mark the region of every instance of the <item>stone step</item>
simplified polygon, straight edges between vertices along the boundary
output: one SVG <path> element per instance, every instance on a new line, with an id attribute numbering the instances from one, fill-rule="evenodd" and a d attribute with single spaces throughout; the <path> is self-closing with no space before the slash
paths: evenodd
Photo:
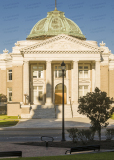
<path id="1" fill-rule="evenodd" d="M 24 108 L 22 113 L 21 116 L 23 118 L 39 118 L 37 119 L 42 118 L 62 118 L 62 105 L 56 105 L 55 107 L 52 105 L 48 106 L 44 105 L 31 105 L 28 111 L 28 108 Z M 64 114 L 65 118 L 72 118 L 72 114 L 71 107 L 70 105 L 65 105 L 64 108 Z M 28 113 L 29 110 L 29 115 Z"/>
<path id="2" fill-rule="evenodd" d="M 67 118 L 72 118 L 72 114 L 71 107 L 70 105 L 64 105 L 64 117 Z M 62 105 L 57 105 L 55 106 L 56 108 L 56 118 L 62 118 Z"/>

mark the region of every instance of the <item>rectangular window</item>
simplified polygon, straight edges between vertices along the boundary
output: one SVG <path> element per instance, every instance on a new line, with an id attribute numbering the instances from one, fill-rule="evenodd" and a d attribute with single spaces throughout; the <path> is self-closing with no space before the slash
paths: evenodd
<path id="1" fill-rule="evenodd" d="M 84 86 L 84 95 L 85 97 L 88 91 L 88 86 Z"/>
<path id="2" fill-rule="evenodd" d="M 9 102 L 12 101 L 12 88 L 8 88 L 8 100 Z"/>
<path id="3" fill-rule="evenodd" d="M 54 70 L 55 74 L 54 73 L 55 77 L 56 78 L 61 78 L 62 77 L 62 73 L 61 66 L 55 66 L 55 72 Z M 64 72 L 64 77 L 66 77 L 66 69 Z"/>
<path id="4" fill-rule="evenodd" d="M 89 70 L 88 66 L 79 66 L 78 69 L 79 74 L 79 78 L 88 78 L 89 76 Z"/>
<path id="5" fill-rule="evenodd" d="M 12 81 L 12 70 L 8 70 L 8 81 Z"/>
<path id="6" fill-rule="evenodd" d="M 38 71 L 33 71 L 33 78 L 37 78 Z"/>
<path id="7" fill-rule="evenodd" d="M 79 97 L 86 96 L 86 95 L 88 91 L 88 86 L 86 85 L 84 86 L 79 86 Z"/>
<path id="8" fill-rule="evenodd" d="M 33 66 L 33 78 L 43 78 L 43 66 L 40 66 L 36 67 L 38 66 Z"/>
<path id="9" fill-rule="evenodd" d="M 62 70 L 59 70 L 58 72 L 58 76 L 59 78 L 62 77 Z"/>

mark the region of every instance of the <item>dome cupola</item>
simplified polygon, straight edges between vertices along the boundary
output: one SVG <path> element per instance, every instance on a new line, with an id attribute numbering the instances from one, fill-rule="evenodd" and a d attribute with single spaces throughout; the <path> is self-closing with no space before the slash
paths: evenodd
<path id="1" fill-rule="evenodd" d="M 86 39 L 82 32 L 76 23 L 75 23 L 71 20 L 65 17 L 64 12 L 58 11 L 56 7 L 55 10 L 47 13 L 47 17 L 43 19 L 42 19 L 35 24 L 27 38 L 28 39 L 32 39 L 37 40 L 35 39 L 41 40 L 49 38 L 60 34 L 64 34 L 75 37 L 79 39 L 85 40 Z"/>

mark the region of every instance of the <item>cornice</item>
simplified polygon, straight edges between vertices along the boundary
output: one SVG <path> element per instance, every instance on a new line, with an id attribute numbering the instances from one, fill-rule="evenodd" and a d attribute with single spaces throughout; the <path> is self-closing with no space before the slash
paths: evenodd
<path id="1" fill-rule="evenodd" d="M 100 51 L 34 51 L 30 50 L 32 51 L 24 51 L 21 53 L 25 54 L 100 54 Z M 24 52 L 25 53 L 23 53 L 23 52 Z"/>
<path id="2" fill-rule="evenodd" d="M 42 41 L 44 42 L 39 43 L 35 43 L 35 44 L 28 47 L 26 47 L 22 49 L 20 49 L 20 51 L 25 53 L 28 49 L 29 51 L 42 46 L 48 44 L 52 42 L 54 42 L 58 40 L 63 39 L 67 40 L 71 42 L 73 42 L 77 44 L 79 44 L 90 49 L 95 50 L 93 51 L 98 51 L 102 52 L 104 51 L 100 48 L 99 47 L 95 47 L 95 46 L 90 44 L 86 41 L 80 40 L 76 38 L 73 38 L 73 37 L 62 34 L 57 36 L 56 36 L 52 38 Z"/>

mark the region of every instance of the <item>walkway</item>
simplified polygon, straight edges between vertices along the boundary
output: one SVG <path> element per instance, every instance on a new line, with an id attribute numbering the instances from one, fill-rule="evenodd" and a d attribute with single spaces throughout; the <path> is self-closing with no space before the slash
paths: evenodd
<path id="1" fill-rule="evenodd" d="M 61 129 L 62 125 L 62 119 L 20 119 L 20 122 L 15 126 L 9 128 L 43 128 L 41 129 L 45 128 L 52 129 L 58 128 L 56 129 Z M 82 128 L 86 128 L 90 127 L 91 123 L 90 125 L 90 120 L 88 118 L 84 118 L 78 117 L 79 118 L 65 119 L 65 127 L 66 129 L 72 127 Z M 110 119 L 107 121 L 109 122 L 109 126 L 107 127 L 114 127 L 114 120 Z"/>

